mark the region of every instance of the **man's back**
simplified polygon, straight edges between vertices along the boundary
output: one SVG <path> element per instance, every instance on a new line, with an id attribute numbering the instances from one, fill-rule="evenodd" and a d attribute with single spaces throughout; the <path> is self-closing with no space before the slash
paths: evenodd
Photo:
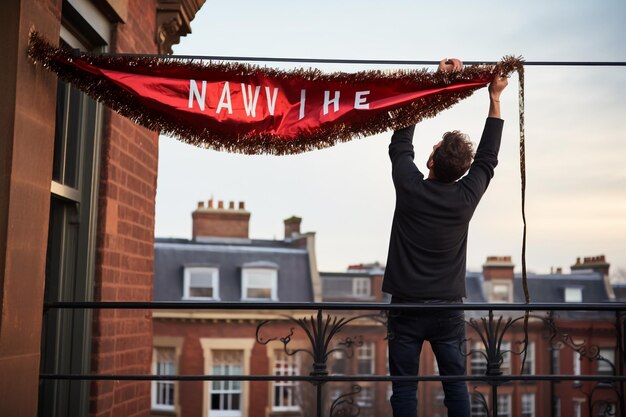
<path id="1" fill-rule="evenodd" d="M 459 181 L 446 183 L 433 179 L 426 179 L 415 165 L 412 141 L 414 125 L 394 132 L 388 151 L 392 162 L 392 173 L 396 194 L 396 204 L 393 221 L 383 290 L 403 300 L 448 299 L 458 299 L 465 296 L 465 278 L 467 238 L 469 223 L 476 207 L 488 185 L 496 165 L 503 124 L 501 119 L 489 117 L 486 122 L 481 141 L 468 174 Z"/>

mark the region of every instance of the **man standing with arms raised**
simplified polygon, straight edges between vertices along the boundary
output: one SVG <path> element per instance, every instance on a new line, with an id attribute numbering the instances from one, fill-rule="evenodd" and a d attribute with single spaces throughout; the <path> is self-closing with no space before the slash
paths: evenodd
<path id="1" fill-rule="evenodd" d="M 496 75 L 489 86 L 489 112 L 479 146 L 474 157 L 473 147 L 467 136 L 459 131 L 446 132 L 435 146 L 427 161 L 428 175 L 426 179 L 414 163 L 413 133 L 415 125 L 394 132 L 389 148 L 396 199 L 383 291 L 392 294 L 392 303 L 462 303 L 466 293 L 465 286 L 467 235 L 470 220 L 493 175 L 496 166 L 503 125 L 500 113 L 500 95 L 508 83 L 506 76 Z M 466 375 L 464 310 L 441 310 L 414 312 L 407 311 L 389 312 L 389 369 L 392 376 L 418 376 L 419 360 L 423 341 L 430 341 L 441 375 Z M 394 381 L 391 402 L 394 417 L 417 417 L 416 382 Z M 470 417 L 470 404 L 466 382 L 443 382 L 445 398 L 444 403 L 448 410 L 448 416 Z M 444 60 L 439 63 L 439 71 L 460 71 L 463 63 L 457 59 Z"/>

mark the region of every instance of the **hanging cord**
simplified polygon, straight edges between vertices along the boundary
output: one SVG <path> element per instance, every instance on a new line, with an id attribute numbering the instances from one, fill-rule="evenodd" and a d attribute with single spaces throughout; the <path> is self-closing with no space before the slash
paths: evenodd
<path id="1" fill-rule="evenodd" d="M 523 231 L 521 255 L 522 271 L 522 281 L 525 301 L 526 305 L 530 303 L 530 294 L 527 281 L 526 258 L 526 250 L 527 228 L 526 216 L 525 212 L 526 182 L 525 143 L 524 114 L 524 66 L 518 68 L 519 91 L 518 95 L 519 105 L 519 121 L 520 139 L 519 143 L 520 161 L 521 195 L 521 211 L 523 223 Z M 528 327 L 530 310 L 525 310 L 523 326 L 524 334 L 524 343 L 523 355 L 520 372 L 522 372 L 526 361 L 529 342 L 528 337 Z"/>

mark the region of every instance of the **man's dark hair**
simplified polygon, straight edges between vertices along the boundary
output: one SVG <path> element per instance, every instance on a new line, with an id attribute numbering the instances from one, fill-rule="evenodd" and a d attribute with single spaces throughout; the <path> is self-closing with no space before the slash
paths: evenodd
<path id="1" fill-rule="evenodd" d="M 467 135 L 456 130 L 451 132 L 446 132 L 443 136 L 441 144 L 434 152 L 432 157 L 434 165 L 433 170 L 436 179 L 443 182 L 453 182 L 457 180 L 469 169 L 474 157 L 474 151 L 472 143 Z"/>

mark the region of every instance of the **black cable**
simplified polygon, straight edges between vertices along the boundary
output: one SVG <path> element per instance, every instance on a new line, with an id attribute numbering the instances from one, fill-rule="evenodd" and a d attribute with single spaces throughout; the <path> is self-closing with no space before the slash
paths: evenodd
<path id="1" fill-rule="evenodd" d="M 217 61 L 263 62 L 304 63 L 340 64 L 381 65 L 438 65 L 440 61 L 424 60 L 368 60 L 356 59 L 292 58 L 279 57 L 219 56 L 185 55 L 136 54 L 126 53 L 104 53 L 100 54 L 91 54 L 95 56 L 120 57 L 135 57 L 188 60 Z M 532 66 L 626 66 L 626 62 L 614 61 L 525 61 L 523 65 Z M 495 64 L 499 61 L 463 61 L 465 65 L 484 64 Z"/>

